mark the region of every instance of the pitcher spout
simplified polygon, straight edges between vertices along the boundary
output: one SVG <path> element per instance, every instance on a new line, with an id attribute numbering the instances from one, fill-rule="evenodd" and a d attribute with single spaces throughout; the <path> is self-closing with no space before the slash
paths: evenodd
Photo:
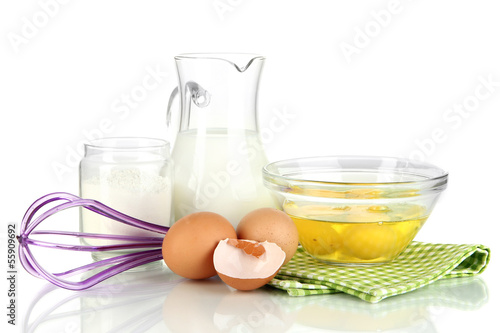
<path id="1" fill-rule="evenodd" d="M 208 59 L 225 61 L 235 68 L 239 72 L 245 72 L 253 63 L 257 61 L 261 61 L 265 60 L 264 56 L 256 54 L 236 53 L 201 53 L 191 54 L 182 54 L 175 57 L 176 60 L 187 59 Z"/>

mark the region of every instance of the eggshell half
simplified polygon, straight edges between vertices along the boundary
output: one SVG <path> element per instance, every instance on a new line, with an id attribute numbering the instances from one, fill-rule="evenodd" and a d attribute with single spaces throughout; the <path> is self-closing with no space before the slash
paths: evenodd
<path id="1" fill-rule="evenodd" d="M 219 242 L 214 252 L 214 266 L 219 276 L 225 283 L 234 288 L 240 290 L 252 290 L 261 287 L 270 281 L 277 274 L 285 259 L 286 254 L 278 245 L 268 242 L 259 242 L 248 240 L 225 239 Z"/>

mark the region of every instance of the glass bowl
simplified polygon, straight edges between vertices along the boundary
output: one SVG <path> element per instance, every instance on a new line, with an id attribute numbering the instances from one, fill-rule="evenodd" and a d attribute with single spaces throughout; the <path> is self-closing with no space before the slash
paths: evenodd
<path id="1" fill-rule="evenodd" d="M 282 208 L 293 220 L 298 228 L 300 243 L 308 254 L 320 261 L 339 264 L 375 264 L 389 262 L 397 257 L 409 244 L 427 220 L 441 192 L 446 188 L 448 175 L 444 170 L 430 164 L 402 158 L 355 156 L 331 156 L 291 159 L 267 164 L 263 170 L 264 183 L 274 194 L 281 204 Z"/>

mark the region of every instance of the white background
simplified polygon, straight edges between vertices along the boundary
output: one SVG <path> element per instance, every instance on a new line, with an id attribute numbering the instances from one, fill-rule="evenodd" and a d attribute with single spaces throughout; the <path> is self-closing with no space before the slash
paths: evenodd
<path id="1" fill-rule="evenodd" d="M 467 313 L 468 319 L 456 322 L 445 316 L 433 318 L 437 331 L 464 330 L 494 322 L 493 308 L 498 306 L 498 267 L 495 254 L 498 247 L 498 164 L 500 85 L 499 4 L 495 1 L 432 1 L 428 0 L 340 1 L 189 0 L 185 1 L 87 1 L 4 1 L 0 6 L 0 37 L 1 183 L 2 245 L 5 240 L 6 222 L 19 222 L 28 205 L 42 195 L 56 191 L 77 192 L 79 149 L 88 138 L 100 135 L 166 137 L 165 113 L 169 95 L 177 83 L 173 57 L 183 52 L 249 52 L 263 54 L 267 59 L 261 82 L 258 114 L 260 126 L 265 129 L 277 114 L 286 114 L 283 128 L 265 142 L 269 160 L 316 155 L 377 155 L 417 157 L 450 171 L 449 186 L 416 240 L 449 243 L 482 243 L 494 249 L 492 262 L 482 277 L 490 293 L 490 301 L 479 310 Z M 115 112 L 124 95 L 131 95 L 151 69 L 160 73 L 159 84 L 125 113 Z M 18 287 L 27 303 L 43 283 L 20 272 Z M 1 304 L 6 300 L 3 286 Z"/>

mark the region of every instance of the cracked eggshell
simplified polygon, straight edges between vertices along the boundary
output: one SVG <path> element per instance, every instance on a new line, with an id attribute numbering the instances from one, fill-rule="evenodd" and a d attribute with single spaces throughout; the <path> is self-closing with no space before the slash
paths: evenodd
<path id="1" fill-rule="evenodd" d="M 228 285 L 239 290 L 252 290 L 263 286 L 273 279 L 278 272 L 285 260 L 286 254 L 278 245 L 266 241 L 260 242 L 249 240 L 226 239 L 220 241 L 214 252 L 213 260 L 215 269 L 220 278 Z"/>

